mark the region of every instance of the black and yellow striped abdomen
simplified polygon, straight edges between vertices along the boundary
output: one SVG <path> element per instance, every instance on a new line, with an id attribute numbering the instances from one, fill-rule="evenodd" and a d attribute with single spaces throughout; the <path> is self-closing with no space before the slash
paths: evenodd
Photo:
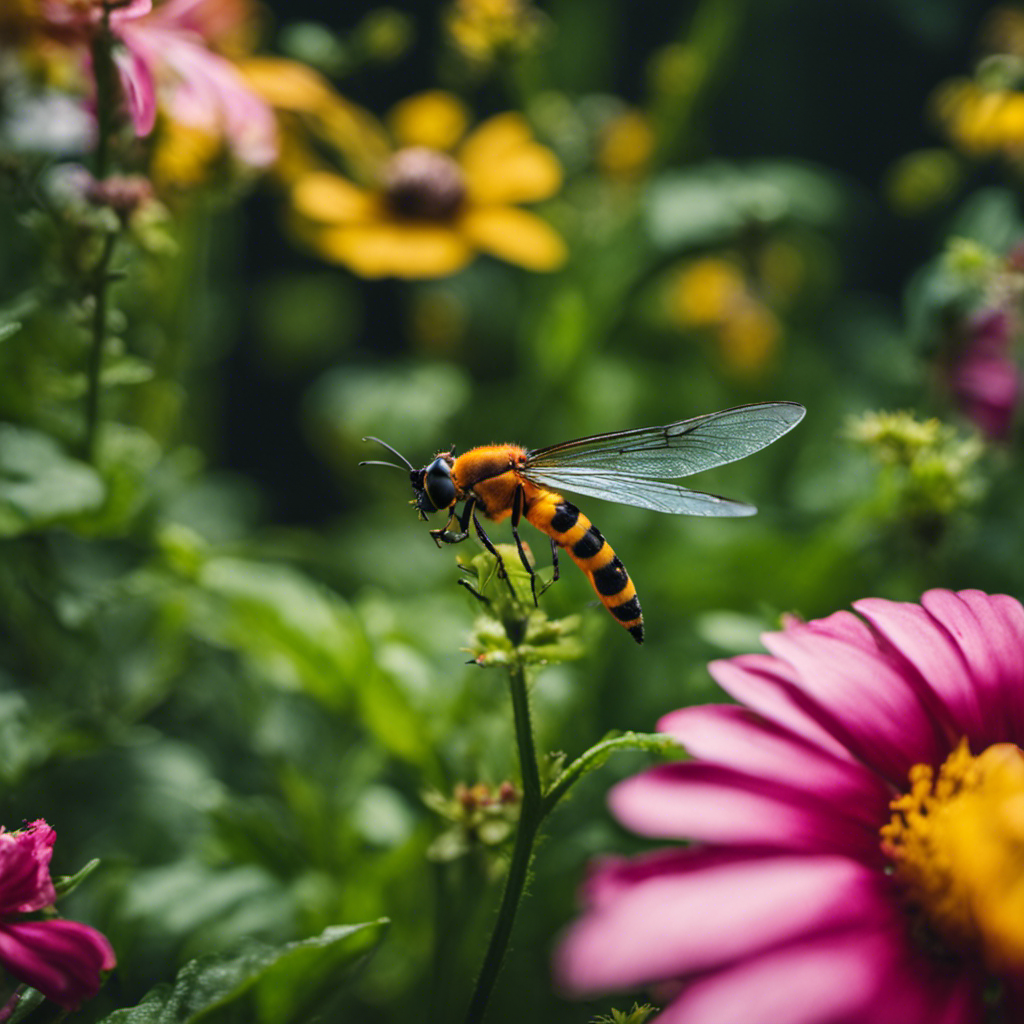
<path id="1" fill-rule="evenodd" d="M 643 642 L 643 617 L 635 588 L 624 566 L 600 532 L 583 513 L 557 493 L 542 491 L 534 486 L 532 495 L 528 494 L 525 515 L 529 522 L 547 534 L 562 548 L 587 576 L 601 601 L 616 619 L 628 630 L 638 644 Z"/>

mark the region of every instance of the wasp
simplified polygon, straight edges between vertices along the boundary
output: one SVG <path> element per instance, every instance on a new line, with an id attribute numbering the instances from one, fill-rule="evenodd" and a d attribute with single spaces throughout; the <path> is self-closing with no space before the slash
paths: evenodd
<path id="1" fill-rule="evenodd" d="M 799 423 L 807 410 L 795 402 L 770 402 L 736 407 L 660 426 L 597 434 L 533 450 L 509 443 L 475 447 L 457 456 L 451 451 L 439 452 L 429 464 L 418 469 L 388 443 L 372 436 L 362 439 L 382 445 L 407 466 L 420 520 L 439 511 L 449 513 L 445 527 L 429 531 L 437 545 L 458 543 L 468 538 L 471 523 L 482 545 L 496 557 L 499 575 L 507 579 L 503 561 L 480 522 L 478 513 L 495 523 L 511 517 L 511 528 L 520 558 L 529 575 L 533 599 L 537 601 L 536 577 L 517 530 L 523 517 L 550 538 L 554 572 L 548 587 L 559 578 L 558 551 L 562 548 L 587 577 L 601 602 L 638 643 L 644 642 L 643 617 L 636 589 L 620 559 L 595 525 L 559 492 L 564 491 L 667 513 L 706 516 L 750 516 L 757 510 L 750 504 L 668 483 L 665 479 L 684 477 L 747 457 L 780 438 Z M 359 464 L 403 467 L 391 462 L 371 460 Z"/>

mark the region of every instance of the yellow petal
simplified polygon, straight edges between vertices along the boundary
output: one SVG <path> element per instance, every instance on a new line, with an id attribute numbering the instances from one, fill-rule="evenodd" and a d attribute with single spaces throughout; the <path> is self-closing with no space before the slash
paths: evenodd
<path id="1" fill-rule="evenodd" d="M 379 209 L 379 201 L 373 194 L 363 191 L 341 176 L 326 171 L 317 171 L 301 176 L 293 186 L 290 199 L 293 207 L 300 215 L 315 221 L 330 224 L 346 224 L 374 219 Z"/>
<path id="2" fill-rule="evenodd" d="M 463 268 L 473 255 L 471 248 L 453 229 L 441 225 L 409 224 L 392 221 L 369 223 L 321 230 L 311 243 L 325 257 L 345 265 L 361 276 L 375 278 L 390 276 L 413 279 L 435 278 L 448 276 Z"/>
<path id="3" fill-rule="evenodd" d="M 550 150 L 534 141 L 528 123 L 520 114 L 508 113 L 491 118 L 472 133 L 460 149 L 459 160 L 465 174 L 470 195 L 480 203 L 493 204 L 533 202 L 548 198 L 557 192 L 562 182 L 562 169 L 557 159 Z"/>
<path id="4" fill-rule="evenodd" d="M 480 124 L 466 139 L 461 149 L 461 159 L 466 160 L 488 160 L 506 155 L 509 151 L 534 141 L 529 122 L 520 114 L 513 111 L 491 117 Z"/>
<path id="5" fill-rule="evenodd" d="M 452 149 L 463 136 L 468 120 L 466 109 L 457 98 L 446 92 L 436 90 L 426 92 L 410 97 L 393 107 L 388 117 L 388 123 L 395 141 L 400 147 L 421 146 L 447 151 Z"/>
<path id="6" fill-rule="evenodd" d="M 272 106 L 279 109 L 302 113 L 312 113 L 331 98 L 336 96 L 328 81 L 309 67 L 294 61 L 273 57 L 252 57 L 241 61 L 236 65 L 249 86 Z"/>
<path id="7" fill-rule="evenodd" d="M 551 271 L 560 267 L 568 257 L 567 247 L 561 236 L 544 221 L 533 213 L 512 207 L 472 207 L 460 218 L 459 229 L 480 250 L 533 271 Z"/>

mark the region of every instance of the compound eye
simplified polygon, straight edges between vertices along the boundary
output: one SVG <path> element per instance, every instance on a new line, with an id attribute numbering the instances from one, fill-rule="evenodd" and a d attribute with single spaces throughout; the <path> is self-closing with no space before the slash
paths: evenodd
<path id="1" fill-rule="evenodd" d="M 451 477 L 451 468 L 443 457 L 438 457 L 426 470 L 424 480 L 424 486 L 428 496 L 436 509 L 447 508 L 454 504 L 456 496 L 456 489 Z"/>

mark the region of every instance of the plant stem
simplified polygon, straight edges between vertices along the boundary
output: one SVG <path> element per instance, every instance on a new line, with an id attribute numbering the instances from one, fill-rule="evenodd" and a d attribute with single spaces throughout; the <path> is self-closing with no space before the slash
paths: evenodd
<path id="1" fill-rule="evenodd" d="M 117 237 L 116 233 L 111 232 L 106 235 L 101 253 L 94 270 L 93 296 L 94 300 L 92 335 L 87 368 L 87 382 L 83 455 L 88 462 L 94 462 L 99 423 L 101 380 L 107 325 L 109 271 Z"/>
<path id="2" fill-rule="evenodd" d="M 483 962 L 466 1018 L 466 1024 L 478 1024 L 482 1020 L 506 953 L 519 904 L 525 888 L 537 833 L 545 815 L 524 668 L 517 660 L 510 668 L 510 686 L 523 790 L 521 810 L 512 856 L 495 927 Z"/>
<path id="3" fill-rule="evenodd" d="M 107 327 L 109 272 L 117 235 L 109 231 L 104 239 L 100 256 L 93 269 L 91 284 L 94 304 L 91 341 L 88 359 L 84 433 L 82 441 L 83 457 L 90 462 L 94 462 L 98 435 L 102 368 Z M 104 5 L 102 18 L 92 42 L 91 52 L 96 91 L 97 136 L 94 172 L 97 180 L 105 179 L 109 171 L 109 152 L 117 99 L 116 72 L 111 53 L 112 40 L 109 26 L 110 8 Z"/>

